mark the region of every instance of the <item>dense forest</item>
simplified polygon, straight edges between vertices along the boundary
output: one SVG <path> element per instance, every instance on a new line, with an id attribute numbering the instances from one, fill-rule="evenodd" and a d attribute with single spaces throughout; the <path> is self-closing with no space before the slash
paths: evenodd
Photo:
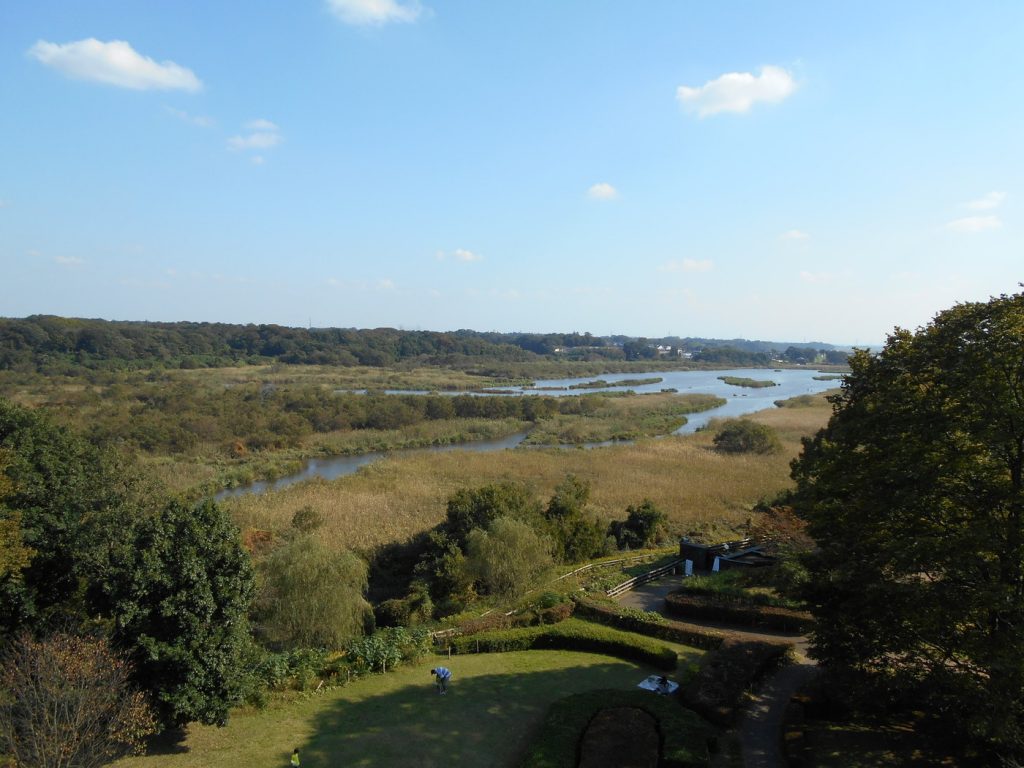
<path id="1" fill-rule="evenodd" d="M 64 375 L 83 369 L 121 370 L 159 367 L 192 368 L 275 362 L 305 365 L 390 366 L 406 362 L 421 364 L 452 364 L 479 361 L 527 362 L 543 357 L 577 360 L 652 360 L 663 358 L 719 365 L 768 365 L 778 361 L 793 363 L 845 363 L 847 352 L 825 344 L 789 345 L 782 351 L 768 342 L 724 341 L 670 338 L 595 337 L 589 333 L 547 334 L 479 332 L 465 329 L 452 332 L 412 331 L 389 329 L 292 328 L 275 325 L 243 325 L 185 322 L 170 323 L 111 321 L 38 315 L 20 319 L 0 318 L 0 370 Z"/>

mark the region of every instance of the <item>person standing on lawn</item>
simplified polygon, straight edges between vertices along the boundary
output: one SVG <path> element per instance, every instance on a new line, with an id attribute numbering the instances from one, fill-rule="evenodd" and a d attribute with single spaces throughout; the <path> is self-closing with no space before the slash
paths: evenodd
<path id="1" fill-rule="evenodd" d="M 290 765 L 294 768 L 299 768 L 300 764 L 299 752 L 298 748 L 295 748 L 291 756 L 290 761 Z"/>
<path id="2" fill-rule="evenodd" d="M 440 695 L 444 695 L 447 693 L 448 683 L 451 678 L 451 671 L 445 667 L 439 667 L 431 669 L 431 674 L 435 676 L 437 685 Z"/>

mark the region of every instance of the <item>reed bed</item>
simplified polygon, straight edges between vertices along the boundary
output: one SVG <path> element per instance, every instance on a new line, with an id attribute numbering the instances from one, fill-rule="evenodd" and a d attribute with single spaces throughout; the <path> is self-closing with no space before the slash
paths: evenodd
<path id="1" fill-rule="evenodd" d="M 546 498 L 569 472 L 591 483 L 591 509 L 601 520 L 624 519 L 626 507 L 648 497 L 666 512 L 674 533 L 725 534 L 745 522 L 753 505 L 790 486 L 789 462 L 800 450 L 799 439 L 824 425 L 831 410 L 822 399 L 818 405 L 796 409 L 774 409 L 753 417 L 778 429 L 784 451 L 770 456 L 722 455 L 711 449 L 712 429 L 688 436 L 646 440 L 635 444 L 591 449 L 522 449 L 490 453 L 459 451 L 447 453 L 416 453 L 375 463 L 350 476 L 330 482 L 313 480 L 277 492 L 246 496 L 225 503 L 241 527 L 284 531 L 297 509 L 308 506 L 320 512 L 326 523 L 319 533 L 331 547 L 366 550 L 384 543 L 403 540 L 442 521 L 447 500 L 457 489 L 504 481 L 523 482 L 540 498 Z"/>

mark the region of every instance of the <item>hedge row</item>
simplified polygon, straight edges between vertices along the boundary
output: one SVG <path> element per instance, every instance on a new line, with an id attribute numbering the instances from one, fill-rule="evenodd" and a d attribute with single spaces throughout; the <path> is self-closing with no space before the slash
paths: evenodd
<path id="1" fill-rule="evenodd" d="M 633 707 L 647 712 L 657 721 L 662 740 L 660 765 L 672 768 L 705 768 L 709 763 L 709 744 L 714 744 L 718 733 L 693 712 L 681 706 L 673 698 L 660 696 L 647 691 L 597 690 L 567 697 L 552 704 L 529 753 L 521 764 L 522 768 L 574 768 L 578 765 L 580 740 L 592 718 L 604 708 Z"/>
<path id="2" fill-rule="evenodd" d="M 572 616 L 574 612 L 575 606 L 573 602 L 564 602 L 545 608 L 533 609 L 508 616 L 499 612 L 490 613 L 485 616 L 468 619 L 459 623 L 457 628 L 462 635 L 473 635 L 483 632 L 501 630 L 528 626 L 556 624 Z"/>
<path id="3" fill-rule="evenodd" d="M 696 675 L 682 690 L 682 698 L 685 704 L 718 725 L 726 726 L 732 724 L 744 693 L 767 672 L 782 663 L 788 651 L 792 648 L 791 644 L 728 638 L 722 643 L 721 647 L 705 656 Z"/>
<path id="4" fill-rule="evenodd" d="M 614 629 L 575 619 L 569 619 L 556 625 L 509 629 L 452 638 L 450 646 L 454 653 L 476 653 L 518 651 L 536 649 L 557 649 L 601 653 L 646 664 L 665 670 L 675 669 L 678 655 L 672 649 L 648 639 Z"/>
<path id="5" fill-rule="evenodd" d="M 707 650 L 718 648 L 727 637 L 727 633 L 692 625 L 686 625 L 668 620 L 656 613 L 627 608 L 611 603 L 606 603 L 586 598 L 577 598 L 575 615 L 620 629 Z"/>
<path id="6" fill-rule="evenodd" d="M 709 595 L 688 593 L 686 589 L 668 594 L 665 599 L 666 609 L 671 613 L 682 618 L 705 619 L 766 628 L 787 632 L 804 632 L 809 630 L 813 623 L 813 619 L 810 613 L 774 606 L 762 606 L 742 603 Z"/>

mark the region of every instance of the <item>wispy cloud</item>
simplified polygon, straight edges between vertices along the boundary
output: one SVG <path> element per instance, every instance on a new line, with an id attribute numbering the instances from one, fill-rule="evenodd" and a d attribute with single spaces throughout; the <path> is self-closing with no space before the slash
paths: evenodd
<path id="1" fill-rule="evenodd" d="M 484 256 L 466 249 L 460 249 L 453 250 L 450 254 L 442 250 L 435 251 L 435 259 L 438 261 L 445 261 L 450 257 L 458 261 L 466 263 L 482 261 Z"/>
<path id="2" fill-rule="evenodd" d="M 592 199 L 605 201 L 614 199 L 618 197 L 618 192 L 614 186 L 606 182 L 596 183 L 590 187 L 587 192 L 588 197 Z"/>
<path id="3" fill-rule="evenodd" d="M 257 119 L 247 123 L 243 126 L 246 134 L 233 136 L 228 139 L 228 147 L 234 151 L 261 150 L 271 149 L 282 142 L 283 138 L 277 125 L 268 120 L 262 119 Z"/>
<path id="4" fill-rule="evenodd" d="M 830 282 L 836 278 L 835 274 L 824 272 L 819 272 L 801 271 L 799 274 L 800 279 L 804 282 L 812 284 L 822 284 Z"/>
<path id="5" fill-rule="evenodd" d="M 775 66 L 763 66 L 758 75 L 747 72 L 737 72 L 727 73 L 698 87 L 681 86 L 677 88 L 676 97 L 688 110 L 695 111 L 702 118 L 722 112 L 747 113 L 755 103 L 779 103 L 796 91 L 797 84 L 792 75 L 785 69 Z"/>
<path id="6" fill-rule="evenodd" d="M 205 128 L 212 127 L 216 122 L 210 117 L 198 115 L 192 115 L 185 111 L 164 105 L 164 111 L 168 114 L 183 122 L 196 126 Z"/>
<path id="7" fill-rule="evenodd" d="M 135 51 L 129 43 L 122 41 L 103 42 L 92 38 L 64 44 L 38 41 L 27 51 L 31 57 L 73 79 L 92 81 L 135 90 L 183 90 L 193 92 L 201 90 L 202 83 L 191 70 L 170 61 L 158 62 Z"/>
<path id="8" fill-rule="evenodd" d="M 85 264 L 84 260 L 78 257 L 70 256 L 59 256 L 54 257 L 54 262 L 63 266 L 73 267 Z"/>
<path id="9" fill-rule="evenodd" d="M 804 231 L 797 229 L 792 229 L 785 232 L 781 235 L 782 239 L 787 240 L 804 240 L 809 238 L 810 234 Z"/>
<path id="10" fill-rule="evenodd" d="M 327 5 L 331 12 L 344 23 L 357 26 L 379 26 L 391 23 L 412 23 L 418 20 L 423 12 L 422 6 L 416 1 L 401 3 L 396 0 L 327 0 Z"/>
<path id="11" fill-rule="evenodd" d="M 659 267 L 659 271 L 673 273 L 690 272 L 707 272 L 712 270 L 715 264 L 710 260 L 697 260 L 689 258 L 684 258 L 680 260 L 670 260 Z"/>
<path id="12" fill-rule="evenodd" d="M 975 233 L 1000 228 L 1002 223 L 998 216 L 994 215 L 985 215 L 965 217 L 951 221 L 946 224 L 946 229 L 956 232 L 965 233 Z"/>
<path id="13" fill-rule="evenodd" d="M 966 207 L 973 210 L 990 210 L 998 207 L 1006 199 L 1006 193 L 1003 192 L 993 191 L 980 198 L 967 203 Z"/>

